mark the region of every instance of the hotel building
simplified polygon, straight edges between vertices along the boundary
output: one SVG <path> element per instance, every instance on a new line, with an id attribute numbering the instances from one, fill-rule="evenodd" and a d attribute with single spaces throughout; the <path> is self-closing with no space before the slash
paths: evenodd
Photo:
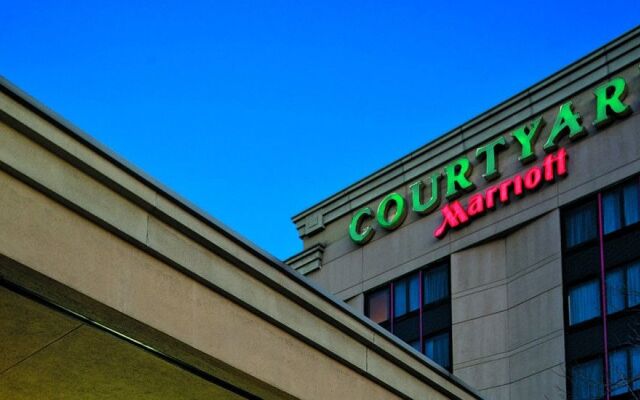
<path id="1" fill-rule="evenodd" d="M 631 399 L 640 394 L 640 29 L 635 29 L 519 94 L 293 217 L 305 250 L 286 261 L 291 266 L 471 386 L 488 399 Z M 353 149 L 357 157 L 373 157 L 365 141 L 360 149 Z"/>

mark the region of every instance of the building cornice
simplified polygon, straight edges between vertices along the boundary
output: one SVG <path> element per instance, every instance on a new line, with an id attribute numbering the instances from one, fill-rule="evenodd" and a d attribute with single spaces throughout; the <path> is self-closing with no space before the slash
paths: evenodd
<path id="1" fill-rule="evenodd" d="M 436 169 L 467 150 L 475 147 L 490 138 L 506 131 L 557 104 L 571 95 L 592 86 L 608 76 L 640 59 L 640 27 L 636 27 L 613 41 L 594 51 L 543 80 L 454 129 L 442 135 L 413 152 L 397 160 L 324 200 L 292 217 L 301 238 L 307 237 L 323 230 L 326 225 L 345 215 L 349 214 L 377 198 L 400 186 L 411 183 L 430 171 Z"/>
<path id="2" fill-rule="evenodd" d="M 316 244 L 293 256 L 284 261 L 284 263 L 290 266 L 295 270 L 303 275 L 306 275 L 321 268 L 322 264 L 322 259 L 325 247 L 323 244 Z"/>

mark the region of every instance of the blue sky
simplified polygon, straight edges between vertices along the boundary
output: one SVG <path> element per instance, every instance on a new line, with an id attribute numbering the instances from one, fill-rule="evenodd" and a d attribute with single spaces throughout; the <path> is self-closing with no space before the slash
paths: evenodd
<path id="1" fill-rule="evenodd" d="M 283 259 L 302 249 L 290 217 L 395 160 L 551 74 L 639 24 L 640 0 L 522 2 L 522 6 L 505 2 L 325 1 L 143 1 L 66 2 L 59 1 L 13 1 L 0 8 L 0 74 L 90 134 L 102 143 L 263 248 Z"/>

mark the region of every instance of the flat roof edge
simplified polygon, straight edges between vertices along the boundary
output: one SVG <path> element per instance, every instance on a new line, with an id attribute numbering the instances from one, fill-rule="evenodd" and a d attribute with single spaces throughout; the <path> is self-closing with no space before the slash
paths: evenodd
<path id="1" fill-rule="evenodd" d="M 161 194 L 184 210 L 205 222 L 218 231 L 236 242 L 261 258 L 275 264 L 283 264 L 280 260 L 257 246 L 242 235 L 232 229 L 210 214 L 180 195 L 113 151 L 62 116 L 49 108 L 33 97 L 9 81 L 4 76 L 0 75 L 0 89 L 47 120 L 60 128 L 78 141 L 108 160 L 144 185 Z"/>
<path id="2" fill-rule="evenodd" d="M 387 180 L 403 173 L 403 165 L 409 161 L 428 152 L 438 153 L 439 147 L 459 135 L 464 135 L 466 140 L 491 128 L 480 129 L 469 135 L 465 135 L 468 131 L 499 114 L 508 113 L 499 119 L 503 120 L 521 110 L 508 110 L 515 107 L 519 101 L 555 84 L 564 79 L 578 73 L 589 66 L 599 65 L 603 66 L 609 64 L 612 60 L 607 59 L 607 54 L 612 50 L 628 44 L 635 48 L 640 47 L 640 26 L 637 26 L 617 38 L 582 57 L 537 83 L 501 102 L 479 115 L 467 121 L 430 141 L 416 150 L 381 168 L 334 194 L 291 217 L 299 231 L 304 229 L 305 223 L 305 218 L 321 211 L 325 214 L 330 211 L 351 202 L 350 195 L 358 190 L 358 197 L 372 191 Z M 563 84 L 551 91 L 545 98 L 561 90 L 567 84 Z M 347 211 L 339 214 L 344 215 L 360 205 L 356 206 L 352 204 Z M 332 207 L 335 203 L 340 204 Z M 300 236 L 304 236 L 304 232 Z"/>

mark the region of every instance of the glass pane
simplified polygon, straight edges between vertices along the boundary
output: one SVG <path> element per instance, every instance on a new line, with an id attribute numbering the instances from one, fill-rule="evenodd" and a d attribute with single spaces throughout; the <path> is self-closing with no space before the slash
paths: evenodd
<path id="1" fill-rule="evenodd" d="M 420 340 L 416 340 L 411 342 L 410 341 L 409 345 L 419 352 L 421 352 L 420 345 Z"/>
<path id="2" fill-rule="evenodd" d="M 606 278 L 606 282 L 607 312 L 611 314 L 623 310 L 625 307 L 625 298 L 626 296 L 624 284 L 624 273 L 622 269 L 619 270 L 608 272 Z"/>
<path id="3" fill-rule="evenodd" d="M 602 398 L 604 394 L 603 387 L 603 368 L 601 360 L 595 360 L 578 365 L 571 369 L 571 375 L 572 397 L 575 400 L 589 400 Z"/>
<path id="4" fill-rule="evenodd" d="M 636 347 L 631 349 L 630 358 L 631 358 L 632 386 L 633 390 L 640 390 L 640 347 Z"/>
<path id="5" fill-rule="evenodd" d="M 393 333 L 398 337 L 404 341 L 410 343 L 420 338 L 419 329 L 419 317 L 416 312 L 415 314 L 409 317 L 406 313 L 402 318 L 395 318 L 394 321 Z"/>
<path id="6" fill-rule="evenodd" d="M 389 289 L 385 288 L 377 291 L 368 295 L 368 306 L 367 315 L 372 321 L 376 323 L 380 323 L 388 320 L 389 316 Z"/>
<path id="7" fill-rule="evenodd" d="M 445 333 L 426 339 L 425 342 L 425 353 L 427 357 L 428 357 L 438 364 L 445 368 L 449 368 L 449 333 Z"/>
<path id="8" fill-rule="evenodd" d="M 620 192 L 617 190 L 604 193 L 602 198 L 603 220 L 604 234 L 612 232 L 621 228 L 621 220 L 622 220 L 620 204 Z"/>
<path id="9" fill-rule="evenodd" d="M 594 318 L 600 315 L 600 298 L 599 285 L 597 280 L 594 280 L 575 287 L 569 290 L 569 323 L 572 325 Z"/>
<path id="10" fill-rule="evenodd" d="M 400 280 L 394 284 L 394 317 L 398 317 L 403 315 L 407 313 L 407 304 L 406 300 L 407 294 L 407 284 L 406 280 Z"/>
<path id="11" fill-rule="evenodd" d="M 419 275 L 416 273 L 409 278 L 409 311 L 418 310 L 420 305 L 419 280 Z"/>
<path id="12" fill-rule="evenodd" d="M 640 221 L 640 203 L 639 194 L 640 188 L 637 180 L 626 185 L 623 190 L 624 198 L 624 219 L 625 225 L 629 225 Z"/>
<path id="13" fill-rule="evenodd" d="M 597 213 L 595 205 L 593 203 L 589 203 L 578 208 L 571 210 L 567 213 L 565 221 L 566 239 L 567 246 L 571 247 L 595 238 L 597 233 Z"/>
<path id="14" fill-rule="evenodd" d="M 424 292 L 425 304 L 433 303 L 446 298 L 449 296 L 449 289 L 448 266 L 442 266 L 425 273 L 424 284 Z"/>
<path id="15" fill-rule="evenodd" d="M 616 395 L 628 392 L 629 390 L 628 379 L 627 375 L 628 371 L 627 358 L 627 350 L 622 350 L 620 351 L 615 351 L 609 355 L 609 373 L 611 389 L 611 394 Z"/>
<path id="16" fill-rule="evenodd" d="M 635 263 L 628 267 L 627 272 L 627 289 L 628 303 L 629 307 L 636 306 L 640 304 L 640 261 L 636 261 Z"/>

